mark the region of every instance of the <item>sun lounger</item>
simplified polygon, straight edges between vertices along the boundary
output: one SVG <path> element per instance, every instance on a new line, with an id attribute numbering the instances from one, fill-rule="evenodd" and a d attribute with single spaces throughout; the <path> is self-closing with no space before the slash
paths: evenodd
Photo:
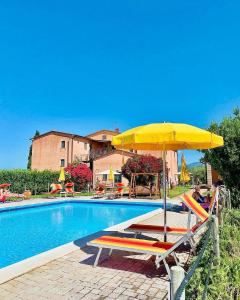
<path id="1" fill-rule="evenodd" d="M 95 198 L 99 198 L 104 197 L 106 193 L 104 188 L 102 187 L 98 187 L 95 192 L 93 196 Z"/>
<path id="2" fill-rule="evenodd" d="M 119 198 L 123 196 L 124 186 L 124 184 L 122 183 L 118 183 L 116 184 L 117 188 L 115 192 L 115 198 Z"/>
<path id="3" fill-rule="evenodd" d="M 209 218 L 209 213 L 206 212 L 197 201 L 190 196 L 188 195 L 183 195 L 182 197 L 183 201 L 185 204 L 189 209 L 189 214 L 188 223 L 187 227 L 183 227 L 167 226 L 165 230 L 163 226 L 143 224 L 133 224 L 124 230 L 128 232 L 133 232 L 135 233 L 135 237 L 139 234 L 143 233 L 147 233 L 164 234 L 166 229 L 167 236 L 168 235 L 175 235 L 182 236 L 186 235 L 187 239 L 192 247 L 194 246 L 194 241 L 192 238 L 194 234 L 199 231 L 203 227 L 204 227 L 206 222 Z M 191 212 L 193 212 L 199 220 L 193 227 L 190 227 L 190 222 Z"/>
<path id="4" fill-rule="evenodd" d="M 185 238 L 181 238 L 178 242 L 174 243 L 148 240 L 132 238 L 121 237 L 109 236 L 102 236 L 86 244 L 89 246 L 99 247 L 99 250 L 94 263 L 95 267 L 98 263 L 101 252 L 103 248 L 110 249 L 110 256 L 113 250 L 118 250 L 144 254 L 148 254 L 156 256 L 155 263 L 157 268 L 161 267 L 160 266 L 160 262 L 163 261 L 168 274 L 171 279 L 170 270 L 166 259 L 171 253 L 173 256 L 176 264 L 178 265 L 178 260 L 176 256 L 175 251 L 181 244 L 185 242 Z"/>
<path id="5" fill-rule="evenodd" d="M 24 195 L 23 194 L 15 193 L 11 192 L 9 189 L 11 185 L 10 183 L 2 183 L 4 184 L 0 184 L 0 200 L 1 202 L 5 202 L 7 199 L 8 198 L 14 197 L 15 198 L 24 199 Z"/>
<path id="6" fill-rule="evenodd" d="M 68 182 L 70 183 L 66 183 L 65 186 L 65 190 L 60 192 L 61 197 L 63 194 L 66 198 L 68 195 L 72 195 L 70 196 L 74 197 L 74 192 L 75 194 L 74 189 L 74 183 L 72 182 Z"/>
<path id="7" fill-rule="evenodd" d="M 211 211 L 215 208 L 214 207 L 216 200 L 216 195 L 217 191 L 215 190 L 213 193 L 212 198 L 211 196 L 211 201 L 208 203 L 206 202 L 202 203 L 198 203 L 202 206 L 201 207 L 208 211 L 213 212 Z M 182 206 L 183 210 L 184 210 L 188 208 L 184 202 L 182 202 Z"/>
<path id="8" fill-rule="evenodd" d="M 202 208 L 200 204 L 195 201 L 190 195 L 185 195 L 182 197 L 184 202 L 189 209 L 188 228 L 176 227 L 167 227 L 167 233 L 177 234 L 183 236 L 175 243 L 164 242 L 156 241 L 151 241 L 143 239 L 131 238 L 118 237 L 110 236 L 103 236 L 96 239 L 88 243 L 89 246 L 94 246 L 99 248 L 99 249 L 94 265 L 95 266 L 97 265 L 102 249 L 104 248 L 111 249 L 110 254 L 113 249 L 135 252 L 139 253 L 155 255 L 156 257 L 156 266 L 159 267 L 159 264 L 162 260 L 170 278 L 170 271 L 167 263 L 166 258 L 169 254 L 173 254 L 173 255 L 177 264 L 175 253 L 176 248 L 182 244 L 188 241 L 191 245 L 193 247 L 194 242 L 193 238 L 197 231 L 206 226 L 208 220 L 210 215 Z M 125 230 L 138 233 L 144 232 L 151 233 L 158 233 L 156 234 L 164 233 L 164 226 L 156 226 L 140 224 L 134 224 Z M 190 221 L 191 211 L 195 214 L 200 221 L 190 229 Z"/>
<path id="9" fill-rule="evenodd" d="M 0 202 L 5 203 L 6 201 L 6 195 L 1 195 L 0 198 Z"/>
<path id="10" fill-rule="evenodd" d="M 51 189 L 50 194 L 56 194 L 61 192 L 62 190 L 62 185 L 60 184 L 56 184 L 52 183 L 50 186 Z"/>

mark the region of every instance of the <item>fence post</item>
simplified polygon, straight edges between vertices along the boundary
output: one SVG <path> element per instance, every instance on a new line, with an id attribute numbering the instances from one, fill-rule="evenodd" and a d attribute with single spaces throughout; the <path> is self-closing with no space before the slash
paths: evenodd
<path id="1" fill-rule="evenodd" d="M 219 229 L 218 218 L 216 216 L 212 216 L 213 222 L 212 226 L 213 240 L 213 250 L 215 255 L 214 264 L 214 265 L 218 265 L 219 264 L 220 256 L 219 239 Z"/>
<path id="2" fill-rule="evenodd" d="M 183 268 L 179 266 L 174 266 L 170 268 L 171 276 L 170 293 L 170 299 L 173 300 L 175 299 L 175 296 L 177 291 L 185 276 L 185 272 Z M 185 300 L 185 290 L 184 290 L 181 296 L 180 300 Z"/>

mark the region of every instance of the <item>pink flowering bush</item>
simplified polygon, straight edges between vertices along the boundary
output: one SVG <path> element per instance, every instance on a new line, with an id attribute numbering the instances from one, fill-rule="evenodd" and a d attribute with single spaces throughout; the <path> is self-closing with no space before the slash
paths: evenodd
<path id="1" fill-rule="evenodd" d="M 66 175 L 67 180 L 74 182 L 75 188 L 76 191 L 80 191 L 86 188 L 87 186 L 87 184 L 91 184 L 92 182 L 92 172 L 89 167 L 85 164 L 84 163 L 76 164 L 74 164 L 76 163 L 68 165 L 65 169 Z"/>
<path id="2" fill-rule="evenodd" d="M 122 168 L 122 175 L 130 181 L 132 173 L 160 173 L 162 170 L 163 162 L 162 164 L 162 159 L 160 159 L 150 155 L 143 155 L 141 156 L 137 155 L 132 158 L 129 158 Z M 137 184 L 140 185 L 147 185 L 154 180 L 153 176 L 149 175 L 141 175 L 136 178 L 137 180 Z"/>

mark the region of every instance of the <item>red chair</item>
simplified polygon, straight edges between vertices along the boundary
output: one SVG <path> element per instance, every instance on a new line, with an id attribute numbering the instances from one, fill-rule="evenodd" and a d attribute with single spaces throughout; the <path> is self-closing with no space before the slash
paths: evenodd
<path id="1" fill-rule="evenodd" d="M 50 186 L 51 189 L 50 194 L 55 194 L 60 193 L 62 189 L 62 185 L 60 184 L 56 184 L 52 183 Z"/>
<path id="2" fill-rule="evenodd" d="M 5 203 L 6 201 L 6 195 L 1 195 L 0 198 L 0 202 Z"/>
<path id="3" fill-rule="evenodd" d="M 117 188 L 115 195 L 117 197 L 122 197 L 124 189 L 124 184 L 120 182 L 121 183 L 118 183 L 116 184 Z"/>
<path id="4" fill-rule="evenodd" d="M 69 182 L 65 184 L 65 196 L 69 195 L 70 193 L 73 197 L 74 195 L 74 183 L 73 182 Z"/>

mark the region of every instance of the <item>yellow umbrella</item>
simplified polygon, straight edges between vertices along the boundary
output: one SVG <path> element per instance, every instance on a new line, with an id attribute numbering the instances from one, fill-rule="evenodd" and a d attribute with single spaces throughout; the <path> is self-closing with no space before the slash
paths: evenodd
<path id="1" fill-rule="evenodd" d="M 120 149 L 147 150 L 163 150 L 163 174 L 164 214 L 164 225 L 165 231 L 164 240 L 166 240 L 166 151 L 169 150 L 192 149 L 206 149 L 218 147 L 223 145 L 223 138 L 210 132 L 187 124 L 169 123 L 157 123 L 137 127 L 126 131 L 114 137 L 113 136 L 112 145 Z"/>
<path id="2" fill-rule="evenodd" d="M 184 156 L 182 153 L 181 164 L 181 168 L 180 181 L 184 183 L 188 182 L 190 181 L 190 177 L 189 173 L 187 169 L 186 161 Z"/>
<path id="3" fill-rule="evenodd" d="M 64 167 L 61 167 L 60 169 L 60 173 L 58 181 L 60 182 L 64 182 L 65 180 L 65 176 Z"/>
<path id="4" fill-rule="evenodd" d="M 110 166 L 108 179 L 110 179 L 108 180 L 114 182 L 114 173 L 112 167 L 113 166 Z"/>
<path id="5" fill-rule="evenodd" d="M 218 147 L 223 145 L 223 139 L 222 137 L 205 130 L 189 125 L 185 124 L 171 123 L 157 123 L 137 127 L 126 131 L 114 137 L 111 144 L 120 149 L 147 150 L 169 150 L 192 149 L 206 149 Z"/>

